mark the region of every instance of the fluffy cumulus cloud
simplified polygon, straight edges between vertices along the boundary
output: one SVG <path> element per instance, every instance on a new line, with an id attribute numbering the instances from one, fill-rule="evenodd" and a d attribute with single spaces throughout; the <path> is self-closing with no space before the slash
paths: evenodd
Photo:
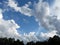
<path id="1" fill-rule="evenodd" d="M 58 31 L 53 31 L 45 33 L 41 32 L 41 36 L 43 39 L 44 40 L 49 38 L 50 37 L 54 37 L 52 36 L 57 35 L 56 32 Z"/>
<path id="2" fill-rule="evenodd" d="M 43 34 L 42 32 L 43 37 L 44 36 L 51 37 L 50 35 L 51 35 L 53 36 L 57 34 L 59 35 L 60 33 L 60 28 L 59 30 L 60 26 L 59 23 L 60 25 L 60 14 L 59 16 L 60 12 L 60 5 L 59 7 L 60 3 L 60 0 L 55 0 L 53 5 L 50 6 L 48 3 L 49 2 L 43 2 L 42 0 L 40 1 L 39 2 L 34 4 L 35 6 L 34 7 L 33 14 L 36 19 L 39 23 L 39 25 L 43 26 L 47 31 L 48 29 L 48 32 Z M 50 33 L 51 30 L 51 32 L 55 31 L 57 31 L 53 33 L 55 34 Z M 49 35 L 45 35 L 48 34 L 49 34 Z"/>
<path id="3" fill-rule="evenodd" d="M 49 32 L 45 33 L 42 32 L 38 34 L 40 35 L 36 35 L 36 32 L 31 32 L 28 34 L 24 33 L 24 35 L 17 33 L 19 32 L 15 29 L 19 28 L 19 27 L 15 22 L 14 20 L 5 20 L 3 19 L 2 10 L 0 10 L 0 34 L 3 34 L 1 35 L 0 36 L 14 37 L 17 39 L 23 40 L 25 43 L 31 41 L 39 41 L 47 39 L 50 37 L 53 37 L 55 35 L 59 35 L 60 33 L 60 28 L 59 30 L 60 26 L 59 23 L 60 25 L 60 14 L 59 16 L 60 12 L 60 5 L 59 7 L 60 3 L 60 0 L 55 0 L 53 5 L 50 6 L 48 2 L 43 2 L 43 0 L 39 0 L 39 2 L 38 3 L 34 3 L 33 5 L 33 9 L 30 9 L 29 6 L 31 3 L 30 1 L 29 3 L 24 5 L 25 6 L 19 7 L 15 0 L 8 0 L 8 5 L 11 9 L 12 8 L 17 12 L 19 12 L 27 16 L 34 16 L 35 17 L 37 22 L 38 22 L 40 26 L 44 27 L 44 28 Z M 7 33 L 8 33 L 8 34 L 7 35 Z M 47 34 L 48 34 L 48 35 L 47 36 Z"/>
<path id="4" fill-rule="evenodd" d="M 54 6 L 49 7 L 48 3 L 46 2 L 41 3 L 41 2 L 37 4 L 39 6 L 35 6 L 41 10 L 38 10 L 34 9 L 36 10 L 36 14 L 35 17 L 37 18 L 38 22 L 40 22 L 42 26 L 48 30 L 52 31 L 53 30 L 59 31 L 57 32 L 60 33 L 60 28 L 59 30 L 60 26 L 59 27 L 60 22 L 59 19 L 60 21 L 59 16 L 60 12 L 59 14 L 60 10 L 59 11 L 60 8 L 59 3 L 60 5 L 59 1 L 60 2 L 59 0 L 55 0 L 54 4 L 52 5 Z M 41 5 L 42 6 L 39 5 L 40 3 Z M 34 12 L 35 12 L 35 11 L 34 10 Z M 37 17 L 37 15 L 38 15 L 38 16 Z"/>
<path id="5" fill-rule="evenodd" d="M 38 39 L 36 35 L 35 36 L 35 32 L 30 32 L 29 34 L 25 33 L 24 34 L 22 37 L 23 42 L 26 44 L 27 42 L 34 41 L 34 42 L 38 41 Z"/>
<path id="6" fill-rule="evenodd" d="M 60 24 L 60 15 L 59 15 L 60 14 L 60 6 L 59 5 L 60 5 L 60 0 L 55 0 L 54 3 L 52 6 L 49 6 L 49 4 L 47 2 L 43 2 L 41 1 L 35 4 L 35 6 L 34 7 L 36 8 L 34 9 L 34 13 L 33 13 L 40 25 L 41 24 L 44 28 L 47 29 L 49 32 L 51 31 L 53 32 L 53 31 L 57 31 L 53 34 L 52 33 L 44 33 L 44 34 L 48 34 L 51 35 L 51 34 L 54 35 L 54 34 L 60 34 L 60 29 L 59 28 L 60 28 L 60 25 L 59 24 Z M 45 36 L 49 37 L 48 35 Z M 51 37 L 51 36 L 50 37 Z"/>
<path id="7" fill-rule="evenodd" d="M 20 36 L 17 30 L 15 30 L 21 26 L 19 26 L 17 25 L 14 20 L 4 20 L 3 17 L 3 12 L 1 8 L 0 11 L 0 37 L 6 37 L 10 38 L 8 37 L 14 38 L 15 36 L 17 40 L 19 35 Z"/>

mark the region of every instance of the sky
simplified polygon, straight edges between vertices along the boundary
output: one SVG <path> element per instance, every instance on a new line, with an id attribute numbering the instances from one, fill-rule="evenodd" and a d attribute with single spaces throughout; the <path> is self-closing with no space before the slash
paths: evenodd
<path id="1" fill-rule="evenodd" d="M 24 42 L 25 43 L 32 41 L 36 42 L 37 41 L 43 41 L 49 38 L 50 37 L 54 37 L 52 36 L 56 35 L 60 36 L 60 28 L 59 30 L 60 26 L 60 14 L 59 16 L 60 12 L 60 5 L 59 7 L 60 3 L 60 0 L 0 0 L 0 37 L 2 37 L 13 38 L 18 39 Z"/>

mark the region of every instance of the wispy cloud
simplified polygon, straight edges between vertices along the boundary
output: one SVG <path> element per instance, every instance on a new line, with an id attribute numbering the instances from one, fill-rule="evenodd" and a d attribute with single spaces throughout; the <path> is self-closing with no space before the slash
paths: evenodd
<path id="1" fill-rule="evenodd" d="M 15 10 L 16 11 L 28 16 L 31 16 L 32 12 L 30 8 L 28 8 L 31 3 L 32 2 L 28 2 L 28 4 L 23 5 L 25 6 L 19 7 L 18 8 L 18 4 L 13 0 L 9 0 L 8 2 L 8 6 L 9 6 Z"/>

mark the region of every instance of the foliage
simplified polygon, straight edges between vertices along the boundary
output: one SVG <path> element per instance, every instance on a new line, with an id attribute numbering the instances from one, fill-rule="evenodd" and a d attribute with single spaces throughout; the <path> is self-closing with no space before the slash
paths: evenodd
<path id="1" fill-rule="evenodd" d="M 55 35 L 52 39 L 51 36 L 48 41 L 44 41 L 42 42 L 38 41 L 35 43 L 32 41 L 27 43 L 26 45 L 60 45 L 60 37 L 59 37 Z M 23 41 L 17 40 L 19 39 L 15 40 L 14 38 L 0 38 L 0 45 L 24 45 Z"/>

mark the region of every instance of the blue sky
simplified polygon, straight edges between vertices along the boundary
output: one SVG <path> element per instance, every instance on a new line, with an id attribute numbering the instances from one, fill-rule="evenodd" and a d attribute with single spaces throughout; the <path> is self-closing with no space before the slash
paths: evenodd
<path id="1" fill-rule="evenodd" d="M 34 31 L 39 28 L 37 27 L 39 26 L 37 22 L 35 20 L 33 16 L 31 17 L 26 16 L 17 12 L 12 12 L 8 11 L 10 12 L 5 12 L 4 14 L 4 18 L 5 20 L 14 19 L 17 24 L 21 26 L 18 30 L 20 30 L 24 32 L 28 32 L 27 33 L 31 31 Z M 9 14 L 10 14 L 10 15 L 9 16 Z M 6 16 L 5 17 L 5 15 L 6 15 Z"/>
<path id="2" fill-rule="evenodd" d="M 20 32 L 20 33 L 29 33 L 29 32 L 34 32 L 35 31 L 35 32 L 40 29 L 38 29 L 39 28 L 38 22 L 37 23 L 34 16 L 29 17 L 24 15 L 24 14 L 21 14 L 21 13 L 17 12 L 14 11 L 13 9 L 10 8 L 11 7 L 1 6 L 5 4 L 0 4 L 0 8 L 3 8 L 4 9 L 4 8 L 8 8 L 9 9 L 9 11 L 6 11 L 3 13 L 3 17 L 5 20 L 10 20 L 13 19 L 17 24 L 20 25 L 20 28 L 18 29 L 18 32 Z M 32 4 L 35 2 L 37 3 L 38 2 L 38 0 L 16 0 L 17 3 L 18 3 L 18 6 L 22 6 L 28 3 L 28 2 L 31 2 Z M 44 0 L 47 1 L 48 3 L 51 4 L 52 0 Z M 5 0 L 0 0 L 0 2 L 4 3 Z M 33 8 L 33 6 L 32 5 L 29 8 Z M 45 30 L 43 30 L 43 32 L 45 32 Z M 19 31 L 19 30 L 21 30 Z M 7 1 L 7 0 L 6 0 Z M 42 30 L 41 30 L 42 31 Z M 21 32 L 20 31 L 21 31 Z"/>
<path id="3" fill-rule="evenodd" d="M 4 13 L 3 18 L 6 20 L 10 20 L 11 19 L 15 20 L 16 23 L 22 27 L 18 29 L 21 30 L 21 31 L 29 33 L 31 31 L 36 31 L 34 30 L 38 29 L 39 25 L 38 26 L 38 22 L 36 22 L 34 17 L 33 16 L 29 17 L 22 14 L 21 13 L 10 10 L 5 12 Z"/>

